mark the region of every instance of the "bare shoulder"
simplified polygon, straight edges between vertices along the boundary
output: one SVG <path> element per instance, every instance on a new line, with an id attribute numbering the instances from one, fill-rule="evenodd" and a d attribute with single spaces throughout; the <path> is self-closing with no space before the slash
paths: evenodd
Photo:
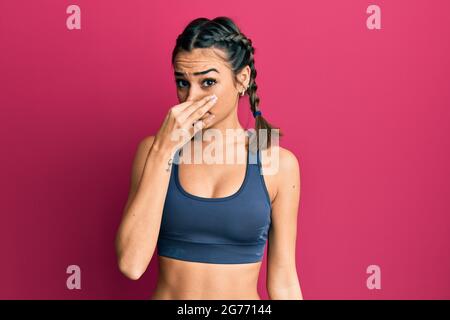
<path id="1" fill-rule="evenodd" d="M 297 156 L 291 151 L 283 147 L 279 146 L 272 146 L 262 151 L 262 164 L 263 168 L 267 168 L 272 167 L 278 169 L 273 171 L 273 175 L 281 177 L 291 174 L 296 171 L 299 171 L 299 162 Z"/>
<path id="2" fill-rule="evenodd" d="M 291 151 L 285 148 L 279 147 L 280 149 L 280 170 L 281 174 L 291 174 L 297 172 L 299 172 L 299 162 L 297 156 Z"/>
<path id="3" fill-rule="evenodd" d="M 154 142 L 155 136 L 147 136 L 139 141 L 134 157 L 132 169 L 131 184 L 132 182 L 132 189 L 134 189 L 139 181 L 144 168 L 148 153 Z"/>
<path id="4" fill-rule="evenodd" d="M 300 167 L 298 157 L 290 150 L 278 145 L 276 146 L 272 146 L 262 151 L 262 166 L 264 174 L 268 182 L 271 186 L 273 197 L 275 199 L 280 190 L 280 186 L 287 185 L 295 186 L 300 184 Z"/>
<path id="5" fill-rule="evenodd" d="M 147 136 L 142 139 L 141 140 L 139 143 L 139 148 L 143 149 L 143 151 L 149 151 L 149 150 L 153 144 L 155 137 L 156 136 L 151 135 L 149 136 Z"/>
<path id="6" fill-rule="evenodd" d="M 133 175 L 136 176 L 136 175 L 140 176 L 141 173 L 145 164 L 146 159 L 149 151 L 153 144 L 155 138 L 156 137 L 151 135 L 145 137 L 139 142 L 134 159 L 133 166 Z"/>
<path id="7" fill-rule="evenodd" d="M 140 140 L 138 144 L 135 152 L 131 170 L 130 184 L 128 198 L 126 205 L 124 210 L 127 210 L 128 206 L 130 205 L 131 201 L 135 194 L 143 172 L 148 153 L 150 149 L 154 142 L 155 136 L 147 136 Z"/>

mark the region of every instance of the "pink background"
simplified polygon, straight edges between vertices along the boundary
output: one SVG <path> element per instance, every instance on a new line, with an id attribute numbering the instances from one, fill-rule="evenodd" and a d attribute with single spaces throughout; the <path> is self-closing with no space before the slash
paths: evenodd
<path id="1" fill-rule="evenodd" d="M 176 37 L 190 20 L 197 17 L 230 16 L 254 42 L 261 109 L 268 120 L 281 127 L 285 134 L 280 144 L 297 154 L 301 168 L 302 188 L 298 227 L 297 264 L 304 299 L 450 299 L 450 169 L 450 30 L 448 1 L 234 1 L 92 1 L 0 1 L 0 67 L 1 207 L 0 240 L 1 246 L 0 299 L 87 299 L 150 298 L 157 274 L 156 255 L 142 278 L 135 282 L 124 277 L 117 268 L 113 242 L 128 192 L 131 164 L 137 144 L 144 136 L 155 134 L 169 107 L 177 102 L 170 56 Z M 367 30 L 365 9 L 371 4 L 380 5 L 382 12 L 382 30 Z M 67 290 L 66 285 L 66 267 L 72 264 L 81 266 L 82 290 Z M 81 6 L 81 30 L 66 29 L 66 9 L 71 3 Z M 366 269 L 371 263 L 381 267 L 381 291 L 366 288 Z M 249 127 L 255 123 L 245 102 L 240 108 L 242 124 Z M 260 294 L 266 299 L 265 272 L 263 267 L 260 280 Z"/>

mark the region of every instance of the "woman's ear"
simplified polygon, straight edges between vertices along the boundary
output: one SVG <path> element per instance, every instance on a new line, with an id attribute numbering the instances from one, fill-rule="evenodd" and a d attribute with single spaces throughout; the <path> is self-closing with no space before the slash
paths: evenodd
<path id="1" fill-rule="evenodd" d="M 241 85 L 240 89 L 239 87 L 238 89 L 240 92 L 248 88 L 250 81 L 251 70 L 249 66 L 247 64 L 239 73 L 237 77 L 239 82 Z"/>

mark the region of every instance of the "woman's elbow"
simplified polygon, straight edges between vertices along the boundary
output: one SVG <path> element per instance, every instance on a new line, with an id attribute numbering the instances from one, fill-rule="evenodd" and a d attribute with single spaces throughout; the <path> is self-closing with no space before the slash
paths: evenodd
<path id="1" fill-rule="evenodd" d="M 122 238 L 118 235 L 115 242 L 118 267 L 121 273 L 131 280 L 136 280 L 140 279 L 147 269 L 152 257 L 155 250 L 155 245 L 148 246 L 144 247 L 140 246 L 132 245 L 128 242 L 122 240 Z"/>
<path id="2" fill-rule="evenodd" d="M 292 285 L 287 285 L 283 287 L 273 288 L 269 288 L 267 289 L 269 297 L 272 300 L 303 300 L 303 297 L 299 284 L 294 284 Z"/>
<path id="3" fill-rule="evenodd" d="M 123 259 L 119 259 L 118 265 L 120 272 L 128 278 L 132 280 L 139 280 L 145 271 L 144 268 L 137 266 L 139 265 L 129 263 Z"/>
<path id="4" fill-rule="evenodd" d="M 131 254 L 130 249 L 126 250 L 119 245 L 116 246 L 117 256 L 117 262 L 120 272 L 128 278 L 132 280 L 138 280 L 142 276 L 146 269 L 148 264 L 146 264 L 140 259 L 138 259 L 138 255 L 134 254 Z"/>

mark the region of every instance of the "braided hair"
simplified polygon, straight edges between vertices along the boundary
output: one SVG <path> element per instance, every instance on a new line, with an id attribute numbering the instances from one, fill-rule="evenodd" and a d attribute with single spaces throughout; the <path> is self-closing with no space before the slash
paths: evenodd
<path id="1" fill-rule="evenodd" d="M 257 87 L 256 80 L 257 72 L 255 68 L 254 54 L 255 49 L 252 45 L 252 41 L 242 33 L 232 19 L 222 16 L 210 20 L 206 18 L 198 18 L 191 21 L 177 38 L 175 47 L 172 53 L 172 65 L 174 65 L 176 55 L 181 51 L 189 52 L 196 48 L 215 48 L 222 49 L 227 55 L 227 60 L 235 76 L 247 65 L 251 68 L 250 81 L 246 93 L 249 97 L 251 111 L 255 118 L 255 126 L 256 132 L 267 131 L 267 136 L 262 135 L 267 141 L 263 144 L 259 139 L 259 134 L 256 135 L 257 139 L 257 143 L 259 147 L 270 146 L 272 131 L 271 129 L 275 129 L 262 115 L 259 107 L 260 99 L 257 94 Z M 277 127 L 279 136 L 283 136 Z"/>

